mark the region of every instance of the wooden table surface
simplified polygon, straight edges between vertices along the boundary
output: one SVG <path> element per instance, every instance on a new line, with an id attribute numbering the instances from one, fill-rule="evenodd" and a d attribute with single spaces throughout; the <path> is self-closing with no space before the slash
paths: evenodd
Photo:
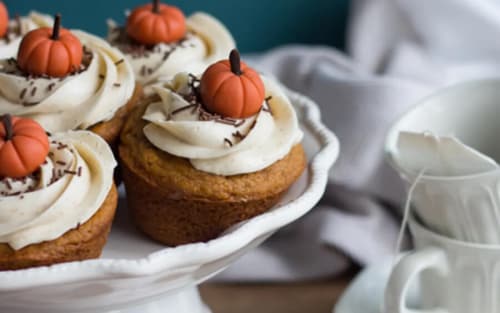
<path id="1" fill-rule="evenodd" d="M 357 272 L 353 270 L 343 276 L 328 280 L 315 282 L 283 284 L 233 284 L 205 283 L 200 288 L 202 297 L 214 313 L 253 313 L 257 312 L 262 313 L 331 313 L 335 304 Z"/>

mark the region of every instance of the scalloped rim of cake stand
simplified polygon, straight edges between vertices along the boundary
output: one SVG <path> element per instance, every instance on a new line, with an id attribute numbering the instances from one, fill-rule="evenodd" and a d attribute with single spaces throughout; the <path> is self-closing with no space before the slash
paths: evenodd
<path id="1" fill-rule="evenodd" d="M 327 184 L 329 170 L 338 158 L 339 150 L 339 142 L 335 135 L 322 124 L 319 108 L 312 100 L 295 92 L 284 89 L 297 110 L 301 111 L 301 125 L 308 128 L 320 145 L 319 151 L 312 157 L 309 163 L 310 176 L 308 185 L 304 192 L 296 199 L 282 206 L 240 224 L 220 237 L 205 243 L 197 243 L 171 248 L 165 248 L 140 259 L 131 260 L 121 259 L 100 259 L 58 264 L 46 267 L 33 268 L 22 270 L 0 272 L 0 292 L 15 291 L 48 285 L 90 281 L 98 279 L 131 278 L 188 268 L 190 264 L 204 264 L 217 260 L 243 248 L 260 236 L 273 232 L 299 218 L 312 209 L 322 196 Z"/>

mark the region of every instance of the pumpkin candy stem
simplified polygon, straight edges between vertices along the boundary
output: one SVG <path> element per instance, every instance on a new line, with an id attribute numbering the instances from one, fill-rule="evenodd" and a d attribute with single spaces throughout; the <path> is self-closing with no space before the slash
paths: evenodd
<path id="1" fill-rule="evenodd" d="M 152 11 L 155 13 L 159 13 L 160 12 L 159 7 L 160 1 L 158 0 L 153 0 L 153 7 Z"/>
<path id="2" fill-rule="evenodd" d="M 230 61 L 231 71 L 236 75 L 240 76 L 242 73 L 241 68 L 241 64 L 240 55 L 238 51 L 239 50 L 233 49 L 230 53 L 229 59 Z"/>
<path id="3" fill-rule="evenodd" d="M 61 24 L 61 16 L 60 14 L 56 14 L 55 16 L 53 28 L 51 40 L 59 40 Z"/>
<path id="4" fill-rule="evenodd" d="M 12 118 L 10 114 L 5 114 L 3 117 L 3 122 L 5 129 L 6 134 L 5 135 L 5 141 L 8 141 L 12 139 L 13 135 L 12 122 Z"/>

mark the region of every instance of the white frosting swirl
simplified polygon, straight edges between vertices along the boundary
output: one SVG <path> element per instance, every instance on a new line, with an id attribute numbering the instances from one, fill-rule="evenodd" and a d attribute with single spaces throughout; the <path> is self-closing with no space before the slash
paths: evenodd
<path id="1" fill-rule="evenodd" d="M 97 123 L 111 119 L 119 108 L 126 104 L 132 96 L 135 86 L 135 81 L 132 68 L 120 51 L 112 47 L 105 41 L 97 37 L 75 29 L 73 32 L 90 52 L 91 60 L 86 70 L 67 76 L 63 80 L 56 78 L 28 78 L 8 69 L 13 66 L 12 60 L 0 60 L 0 115 L 6 113 L 36 119 L 48 132 L 58 132 L 76 129 L 85 129 Z"/>
<path id="2" fill-rule="evenodd" d="M 286 156 L 294 145 L 301 141 L 303 134 L 299 127 L 296 114 L 289 100 L 276 83 L 269 79 L 262 77 L 266 90 L 266 97 L 272 97 L 263 104 L 263 109 L 257 114 L 244 120 L 235 120 L 234 125 L 219 122 L 212 120 L 204 120 L 197 109 L 184 99 L 191 91 L 190 77 L 184 73 L 179 73 L 168 87 L 155 86 L 154 90 L 161 97 L 161 101 L 151 103 L 146 110 L 143 118 L 150 122 L 144 129 L 144 134 L 153 145 L 164 151 L 177 156 L 189 159 L 191 163 L 196 169 L 214 174 L 227 176 L 255 172 L 267 167 Z"/>
<path id="3" fill-rule="evenodd" d="M 124 29 L 117 26 L 116 22 L 108 21 L 109 27 L 108 41 L 120 48 L 125 54 L 132 65 L 137 81 L 144 85 L 147 85 L 155 82 L 161 77 L 164 79 L 172 79 L 174 75 L 180 72 L 202 73 L 209 65 L 228 56 L 231 50 L 235 48 L 235 42 L 227 28 L 217 20 L 211 16 L 203 13 L 195 13 L 186 19 L 188 33 L 185 39 L 179 42 L 170 44 L 159 44 L 148 50 L 145 50 L 139 46 L 135 46 L 129 42 L 122 42 Z"/>
<path id="4" fill-rule="evenodd" d="M 0 39 L 0 59 L 5 59 L 17 56 L 18 48 L 24 35 L 30 31 L 42 27 L 53 27 L 53 21 L 52 17 L 33 11 L 28 14 L 27 16 L 23 16 L 18 18 L 12 19 L 9 22 L 7 34 L 4 38 Z"/>
<path id="5" fill-rule="evenodd" d="M 72 131 L 65 133 L 59 133 L 52 136 L 49 155 L 37 174 L 22 180 L 3 179 L 0 183 L 0 242 L 9 244 L 13 249 L 17 250 L 29 245 L 51 240 L 58 238 L 68 231 L 87 221 L 94 215 L 104 202 L 113 184 L 113 171 L 116 164 L 112 153 L 105 141 L 98 136 L 88 131 Z"/>

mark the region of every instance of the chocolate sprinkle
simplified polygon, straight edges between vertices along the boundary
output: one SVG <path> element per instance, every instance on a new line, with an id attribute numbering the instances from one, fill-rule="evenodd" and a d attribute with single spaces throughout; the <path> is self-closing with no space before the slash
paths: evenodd
<path id="1" fill-rule="evenodd" d="M 68 145 L 64 144 L 60 142 L 58 142 L 57 150 L 60 150 L 68 148 Z"/>
<path id="2" fill-rule="evenodd" d="M 27 92 L 27 88 L 25 88 L 21 91 L 20 95 L 20 99 L 23 99 L 25 96 Z"/>
<path id="3" fill-rule="evenodd" d="M 175 50 L 176 49 L 172 49 L 170 50 L 165 52 L 162 59 L 164 61 L 166 61 Z"/>
<path id="4" fill-rule="evenodd" d="M 234 124 L 234 128 L 235 127 L 237 128 L 241 126 L 245 123 L 245 120 L 243 119 L 238 122 Z"/>
<path id="5" fill-rule="evenodd" d="M 227 143 L 231 148 L 233 145 L 233 144 L 228 138 L 224 138 L 224 142 Z"/>
<path id="6" fill-rule="evenodd" d="M 12 186 L 9 180 L 7 179 L 6 179 L 3 181 L 9 190 L 12 190 Z"/>
<path id="7" fill-rule="evenodd" d="M 170 113 L 173 115 L 174 115 L 191 108 L 196 107 L 196 104 L 188 104 L 190 105 L 184 106 L 175 110 Z"/>
<path id="8" fill-rule="evenodd" d="M 242 134 L 241 135 L 240 131 L 236 131 L 236 132 L 232 134 L 232 136 L 237 138 L 241 140 L 242 140 L 247 136 Z"/>
<path id="9" fill-rule="evenodd" d="M 120 59 L 119 61 L 115 62 L 115 66 L 118 66 L 124 62 L 124 59 Z"/>
<path id="10" fill-rule="evenodd" d="M 119 87 L 122 85 L 119 83 L 114 83 L 113 86 L 115 87 Z"/>
<path id="11" fill-rule="evenodd" d="M 236 124 L 232 121 L 224 118 L 218 118 L 213 120 L 215 121 L 215 122 L 228 125 L 234 126 Z"/>
<path id="12" fill-rule="evenodd" d="M 57 180 L 57 173 L 55 168 L 52 168 L 52 176 L 50 181 L 50 185 L 51 184 Z"/>
<path id="13" fill-rule="evenodd" d="M 189 73 L 188 76 L 191 80 L 190 82 L 193 87 L 194 83 L 200 83 L 201 81 L 200 79 L 193 74 Z"/>
<path id="14" fill-rule="evenodd" d="M 257 120 L 254 120 L 250 127 L 250 131 L 251 130 L 256 126 Z"/>
<path id="15" fill-rule="evenodd" d="M 268 96 L 270 97 L 265 98 L 265 101 L 266 105 L 262 107 L 262 111 L 267 112 L 272 115 L 273 115 L 273 112 L 271 108 L 270 101 L 272 98 L 272 96 Z"/>
<path id="16" fill-rule="evenodd" d="M 36 104 L 39 104 L 39 102 L 23 102 L 22 105 L 26 107 L 38 105 Z"/>

